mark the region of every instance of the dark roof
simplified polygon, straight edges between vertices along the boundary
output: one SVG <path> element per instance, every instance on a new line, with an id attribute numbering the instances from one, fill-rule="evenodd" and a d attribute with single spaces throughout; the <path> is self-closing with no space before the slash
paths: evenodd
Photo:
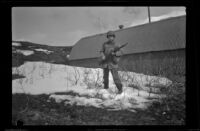
<path id="1" fill-rule="evenodd" d="M 184 15 L 185 16 L 181 16 L 163 20 L 136 26 L 115 31 L 116 37 L 115 41 L 119 44 L 123 44 L 127 42 L 129 43 L 125 48 L 124 46 L 123 53 L 126 54 L 141 53 L 153 51 L 171 50 L 185 48 L 185 42 L 186 34 L 185 36 L 186 20 L 186 16 Z M 106 37 L 106 33 L 102 34 L 100 34 L 83 38 L 78 41 L 72 49 L 69 60 L 74 60 L 79 59 L 94 58 L 99 57 L 99 51 L 101 48 L 102 44 L 106 41 L 107 41 Z"/>

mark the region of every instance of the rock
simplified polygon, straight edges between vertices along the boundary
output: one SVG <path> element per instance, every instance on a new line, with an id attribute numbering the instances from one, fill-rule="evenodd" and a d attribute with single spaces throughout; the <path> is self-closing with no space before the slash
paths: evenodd
<path id="1" fill-rule="evenodd" d="M 19 128 L 20 127 L 24 125 L 24 121 L 20 119 L 21 120 L 17 120 L 16 124 Z"/>
<path id="2" fill-rule="evenodd" d="M 44 111 L 47 112 L 49 111 L 49 108 L 45 108 Z"/>
<path id="3" fill-rule="evenodd" d="M 50 109 L 50 112 L 56 112 L 56 109 Z"/>
<path id="4" fill-rule="evenodd" d="M 33 111 L 31 111 L 27 113 L 27 115 L 31 120 L 35 121 L 39 119 L 40 117 L 40 116 L 39 112 Z"/>
<path id="5" fill-rule="evenodd" d="M 40 114 L 39 113 L 35 113 L 35 114 L 32 118 L 32 120 L 38 120 L 40 118 Z"/>
<path id="6" fill-rule="evenodd" d="M 155 119 L 155 118 L 148 116 L 142 118 L 145 120 L 148 121 L 154 121 Z"/>

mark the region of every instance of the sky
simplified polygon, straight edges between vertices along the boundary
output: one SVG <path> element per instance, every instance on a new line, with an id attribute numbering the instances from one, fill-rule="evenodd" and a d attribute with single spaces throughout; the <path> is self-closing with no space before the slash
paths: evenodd
<path id="1" fill-rule="evenodd" d="M 42 44 L 53 46 L 70 46 L 75 44 L 79 40 L 84 37 L 106 32 L 110 30 L 117 30 L 119 25 L 124 25 L 124 28 L 140 25 L 148 22 L 148 16 L 147 7 L 135 7 L 128 6 L 124 7 L 12 7 L 12 40 L 23 40 L 32 42 Z M 186 15 L 185 9 L 187 8 L 179 6 L 180 7 L 150 7 L 150 13 L 153 21 L 155 21 L 172 16 Z"/>

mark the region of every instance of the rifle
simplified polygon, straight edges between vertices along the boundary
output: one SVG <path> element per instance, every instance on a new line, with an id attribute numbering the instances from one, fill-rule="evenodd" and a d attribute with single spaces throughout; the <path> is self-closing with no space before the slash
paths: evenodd
<path id="1" fill-rule="evenodd" d="M 126 43 L 118 47 L 117 47 L 113 49 L 115 50 L 111 51 L 111 55 L 113 52 L 115 53 L 121 49 L 121 48 L 125 47 L 128 43 Z"/>
<path id="2" fill-rule="evenodd" d="M 128 43 L 126 43 L 122 45 L 118 47 L 117 47 L 110 51 L 108 55 L 106 55 L 104 60 L 101 59 L 99 62 L 99 65 L 101 65 L 106 62 L 110 59 L 113 60 L 112 58 L 114 55 L 112 54 L 114 54 L 122 48 L 126 46 Z"/>

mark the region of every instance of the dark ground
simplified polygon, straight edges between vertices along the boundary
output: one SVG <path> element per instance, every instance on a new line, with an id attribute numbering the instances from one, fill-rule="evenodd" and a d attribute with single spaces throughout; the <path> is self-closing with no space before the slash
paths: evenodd
<path id="1" fill-rule="evenodd" d="M 64 105 L 64 102 L 56 103 L 54 99 L 49 99 L 49 95 L 41 94 L 43 95 L 33 95 L 17 94 L 13 94 L 12 99 L 12 125 L 16 125 L 17 120 L 22 120 L 24 125 L 180 125 L 184 124 L 184 104 L 179 102 L 185 102 L 183 101 L 179 101 L 177 96 L 176 100 L 168 100 L 168 110 L 165 103 L 160 103 L 156 102 L 146 110 L 138 110 L 134 113 L 127 110 L 115 111 L 109 111 L 105 109 L 96 108 L 91 106 L 87 107 L 88 106 L 67 105 Z M 75 95 L 74 93 L 70 95 Z M 28 106 L 27 104 L 28 101 Z"/>

